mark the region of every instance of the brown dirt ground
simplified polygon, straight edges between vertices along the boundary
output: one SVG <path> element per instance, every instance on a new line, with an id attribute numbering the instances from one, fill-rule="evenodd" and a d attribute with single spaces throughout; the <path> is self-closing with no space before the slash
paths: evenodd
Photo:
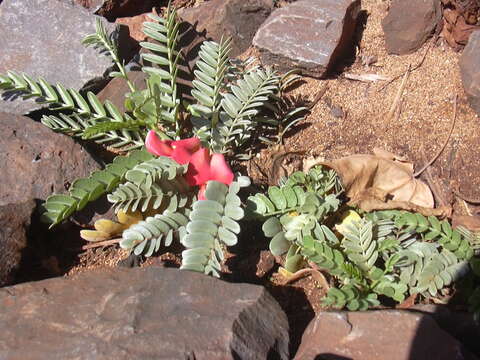
<path id="1" fill-rule="evenodd" d="M 302 123 L 286 138 L 284 150 L 331 159 L 358 153 L 371 153 L 375 147 L 382 148 L 411 160 L 419 170 L 444 144 L 453 119 L 454 98 L 458 96 L 456 121 L 451 138 L 441 155 L 430 168 L 432 179 L 439 187 L 446 201 L 453 202 L 455 210 L 460 213 L 476 213 L 476 206 L 469 205 L 452 195 L 451 189 L 459 186 L 463 195 L 480 198 L 479 184 L 480 152 L 477 140 L 480 134 L 480 121 L 468 104 L 462 86 L 458 64 L 461 53 L 454 52 L 442 39 L 432 39 L 414 54 L 400 56 L 390 55 L 386 53 L 381 22 L 388 9 L 388 2 L 381 0 L 362 0 L 362 7 L 368 16 L 357 49 L 356 61 L 337 75 L 325 80 L 303 78 L 303 83 L 288 94 L 310 102 L 327 85 L 327 90 Z M 68 271 L 66 277 L 96 268 L 116 266 L 119 260 L 126 257 L 126 253 L 113 247 L 108 249 L 90 249 L 81 255 L 79 263 Z M 286 286 L 303 292 L 307 302 L 303 303 L 304 310 L 317 312 L 321 309 L 320 301 L 325 291 L 309 277 Z M 261 173 L 269 174 L 277 149 L 265 149 L 254 159 L 255 167 L 250 163 L 245 166 L 248 174 L 258 183 L 270 182 Z M 250 281 L 264 284 L 278 292 L 284 279 L 276 273 L 277 265 L 268 267 L 262 276 Z M 393 79 L 392 81 L 366 82 L 355 81 L 345 78 L 345 74 L 379 74 Z M 259 263 L 258 252 L 268 245 L 247 247 L 247 259 L 237 269 L 246 269 Z M 413 69 L 409 75 L 397 109 L 391 117 L 387 115 L 396 97 L 404 75 L 409 67 Z M 141 266 L 164 262 L 174 265 L 179 263 L 178 255 L 166 254 L 159 259 L 150 259 Z M 289 301 L 286 294 L 283 298 L 283 305 L 287 307 L 298 306 Z M 229 258 L 240 255 L 229 254 Z M 253 51 L 246 51 L 249 56 Z M 424 150 L 425 158 L 421 157 Z"/>

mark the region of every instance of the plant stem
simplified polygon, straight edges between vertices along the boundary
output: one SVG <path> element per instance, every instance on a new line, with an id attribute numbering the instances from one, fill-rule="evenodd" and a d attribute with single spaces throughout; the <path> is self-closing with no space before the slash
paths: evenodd
<path id="1" fill-rule="evenodd" d="M 119 57 L 118 53 L 118 49 L 109 41 L 106 39 L 102 39 L 104 44 L 104 45 L 110 53 L 111 56 L 119 71 L 129 87 L 131 92 L 135 92 L 136 90 L 135 86 L 133 84 L 128 77 L 126 70 L 122 62 Z"/>
<path id="2" fill-rule="evenodd" d="M 95 248 L 97 247 L 113 245 L 118 243 L 124 239 L 120 238 L 116 238 L 118 239 L 113 239 L 97 242 L 92 243 L 87 245 L 82 246 L 82 250 L 86 250 L 91 248 Z"/>

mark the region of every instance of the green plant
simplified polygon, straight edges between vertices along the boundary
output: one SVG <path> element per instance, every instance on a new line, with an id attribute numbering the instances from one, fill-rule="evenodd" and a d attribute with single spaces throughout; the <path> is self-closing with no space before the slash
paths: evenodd
<path id="1" fill-rule="evenodd" d="M 328 217 L 339 209 L 340 202 L 339 198 L 341 186 L 337 178 L 332 170 L 328 171 L 316 166 L 306 174 L 299 172 L 294 173 L 280 187 L 276 186 L 269 187 L 267 194 L 259 193 L 248 198 L 247 205 L 252 214 L 267 219 L 264 223 L 262 228 L 266 236 L 273 238 L 270 242 L 270 250 L 275 255 L 281 255 L 287 252 L 286 269 L 293 272 L 302 265 L 299 261 L 301 257 L 299 244 L 305 236 L 313 235 L 323 239 L 328 242 L 338 242 L 336 237 L 328 227 L 322 224 Z"/>
<path id="2" fill-rule="evenodd" d="M 281 98 L 283 86 L 295 80 L 294 75 L 282 77 L 270 69 L 234 65 L 229 59 L 230 39 L 224 39 L 217 43 L 209 41 L 202 45 L 195 71 L 191 94 L 195 100 L 193 104 L 181 103 L 182 95 L 179 89 L 179 65 L 183 58 L 179 44 L 180 32 L 175 9 L 168 5 L 164 18 L 150 13 L 151 21 L 145 22 L 143 30 L 150 40 L 139 44 L 146 50 L 141 56 L 144 64 L 141 70 L 147 74 L 144 88 L 137 88 L 130 80 L 113 35 L 108 35 L 102 22 L 98 19 L 95 33 L 86 37 L 83 42 L 87 46 L 92 46 L 111 58 L 117 70 L 109 75 L 126 81 L 130 90 L 125 96 L 125 113 L 121 113 L 118 108 L 109 101 L 102 103 L 94 93 L 68 89 L 60 84 L 52 85 L 42 78 L 36 80 L 27 75 L 9 71 L 0 77 L 0 90 L 20 92 L 24 98 L 34 98 L 48 105 L 52 113 L 42 117 L 42 123 L 53 130 L 67 135 L 89 139 L 128 154 L 118 156 L 102 170 L 92 173 L 88 178 L 74 180 L 67 194 L 56 194 L 48 197 L 43 206 L 45 210 L 42 219 L 54 226 L 105 194 L 117 212 L 126 213 L 141 212 L 140 221 L 123 232 L 120 246 L 137 254 L 149 256 L 176 240 L 185 246 L 182 268 L 219 275 L 223 246 L 234 245 L 240 230 L 239 220 L 243 217 L 242 202 L 236 193 L 249 182 L 239 175 L 233 182 L 233 175 L 222 154 L 244 158 L 250 153 L 251 139 L 264 131 L 264 122 L 259 120 L 269 103 L 278 104 Z M 109 236 L 101 233 L 89 234 L 91 239 Z M 197 136 L 203 143 L 194 138 L 179 140 L 192 135 Z M 184 122 L 190 118 L 192 125 Z"/>
<path id="3" fill-rule="evenodd" d="M 371 306 L 379 305 L 381 297 L 387 297 L 401 303 L 407 296 L 418 294 L 427 297 L 441 296 L 442 291 L 471 270 L 480 272 L 475 266 L 479 262 L 474 255 L 480 244 L 479 238 L 465 229 L 452 229 L 448 221 L 404 211 L 379 211 L 360 215 L 351 210 L 344 212 L 345 216 L 340 216 L 341 202 L 341 187 L 334 173 L 317 166 L 307 173 L 294 173 L 279 186 L 270 186 L 266 194 L 258 193 L 248 199 L 248 210 L 264 221 L 262 228 L 266 236 L 271 238 L 270 249 L 274 255 L 286 254 L 285 268 L 292 272 L 308 266 L 328 274 L 332 279 L 334 286 L 330 287 L 324 301 L 325 305 L 352 310 L 364 310 Z M 471 309 L 478 312 L 478 289 L 470 299 Z"/>

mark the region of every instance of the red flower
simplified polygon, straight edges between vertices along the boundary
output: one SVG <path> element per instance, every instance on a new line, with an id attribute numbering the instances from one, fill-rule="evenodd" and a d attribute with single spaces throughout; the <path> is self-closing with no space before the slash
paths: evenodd
<path id="1" fill-rule="evenodd" d="M 190 185 L 196 185 L 200 186 L 198 197 L 199 200 L 204 200 L 205 198 L 206 183 L 211 180 L 217 181 L 228 185 L 233 181 L 234 175 L 226 161 L 223 154 L 210 154 L 208 149 L 204 148 L 201 148 L 192 155 L 185 178 Z"/>
<path id="2" fill-rule="evenodd" d="M 148 134 L 145 143 L 147 150 L 157 156 L 166 156 L 171 158 L 180 164 L 188 164 L 188 169 L 185 177 L 190 186 L 200 186 L 200 190 L 198 196 L 199 201 L 205 199 L 206 183 L 210 180 L 214 180 L 228 185 L 233 181 L 234 175 L 226 161 L 223 154 L 210 154 L 209 150 L 200 146 L 200 140 L 197 138 L 190 138 L 178 141 L 164 140 L 160 140 L 152 129 Z"/>
<path id="3" fill-rule="evenodd" d="M 200 140 L 194 137 L 182 140 L 175 141 L 169 140 L 161 140 L 155 132 L 154 130 L 150 130 L 146 138 L 145 143 L 147 150 L 151 153 L 158 156 L 165 156 L 171 158 L 180 164 L 188 164 L 192 155 L 200 148 Z"/>

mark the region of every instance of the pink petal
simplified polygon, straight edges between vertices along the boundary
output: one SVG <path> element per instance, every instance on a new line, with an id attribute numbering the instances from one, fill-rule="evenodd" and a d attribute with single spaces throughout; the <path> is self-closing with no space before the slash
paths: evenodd
<path id="1" fill-rule="evenodd" d="M 191 157 L 187 172 L 185 176 L 186 181 L 192 186 L 197 185 L 201 185 L 207 182 L 210 178 L 210 157 L 209 150 L 205 148 L 200 148 Z"/>
<path id="2" fill-rule="evenodd" d="M 201 186 L 198 193 L 197 198 L 198 196 L 198 200 L 206 200 L 205 194 L 206 188 L 206 183 L 202 185 Z"/>
<path id="3" fill-rule="evenodd" d="M 187 139 L 172 142 L 172 146 L 173 150 L 172 157 L 173 160 L 180 164 L 186 164 L 190 161 L 192 154 L 198 150 L 200 146 L 200 139 L 192 137 Z"/>
<path id="4" fill-rule="evenodd" d="M 170 157 L 172 153 L 172 149 L 170 145 L 171 141 L 168 140 L 162 141 L 158 136 L 154 130 L 150 130 L 147 135 L 145 142 L 145 144 L 147 151 L 157 156 L 165 156 Z"/>
<path id="5" fill-rule="evenodd" d="M 187 164 L 191 161 L 192 153 L 185 149 L 186 148 L 176 146 L 178 147 L 174 147 L 173 152 L 171 158 L 177 162 L 179 164 Z"/>
<path id="6" fill-rule="evenodd" d="M 208 180 L 213 180 L 224 183 L 224 184 L 229 185 L 233 181 L 234 175 L 228 164 L 225 159 L 223 154 L 214 154 L 211 156 L 210 167 L 210 179 Z"/>
<path id="7" fill-rule="evenodd" d="M 195 137 L 191 137 L 191 138 L 184 139 L 172 142 L 172 148 L 176 148 L 178 146 L 183 148 L 192 153 L 196 152 L 200 147 L 200 139 Z"/>

